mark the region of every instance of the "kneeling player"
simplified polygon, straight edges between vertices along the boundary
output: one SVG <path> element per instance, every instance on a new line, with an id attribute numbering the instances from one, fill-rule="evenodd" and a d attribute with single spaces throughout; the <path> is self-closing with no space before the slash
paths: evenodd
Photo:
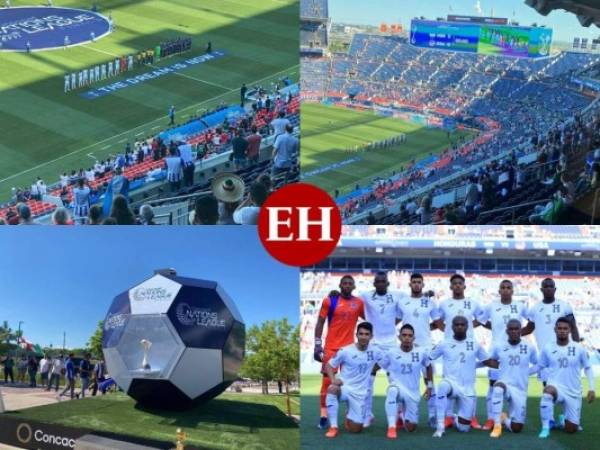
<path id="1" fill-rule="evenodd" d="M 452 328 L 454 335 L 433 348 L 430 356 L 432 360 L 443 356 L 443 377 L 436 390 L 437 429 L 433 436 L 439 438 L 443 436 L 445 428 L 445 415 L 448 399 L 455 399 L 458 403 L 458 420 L 454 422 L 457 430 L 463 432 L 469 431 L 471 427 L 471 419 L 476 399 L 475 386 L 476 364 L 479 359 L 482 365 L 494 368 L 498 368 L 498 362 L 490 359 L 484 349 L 473 339 L 467 337 L 468 322 L 465 316 L 457 315 L 452 319 Z"/>
<path id="2" fill-rule="evenodd" d="M 540 354 L 540 369 L 548 368 L 548 379 L 540 403 L 540 414 L 542 421 L 542 429 L 539 435 L 540 438 L 548 438 L 550 431 L 550 421 L 553 416 L 555 402 L 562 403 L 564 407 L 564 420 L 561 415 L 560 425 L 568 433 L 575 433 L 579 427 L 582 398 L 581 369 L 583 368 L 588 379 L 589 387 L 587 398 L 589 404 L 595 400 L 594 381 L 594 375 L 585 349 L 577 342 L 571 342 L 569 336 L 571 329 L 571 324 L 567 318 L 562 317 L 557 320 L 555 325 L 556 341 L 545 346 Z"/>
<path id="3" fill-rule="evenodd" d="M 327 390 L 326 405 L 330 428 L 326 434 L 327 438 L 335 438 L 338 433 L 338 412 L 340 400 L 347 402 L 348 408 L 345 423 L 348 432 L 357 433 L 362 430 L 365 417 L 365 405 L 366 393 L 372 368 L 380 359 L 380 354 L 369 345 L 372 336 L 373 328 L 370 322 L 363 322 L 358 325 L 356 334 L 357 342 L 341 348 L 329 361 L 326 366 L 327 374 L 331 380 L 331 384 Z M 336 378 L 334 370 L 340 366 L 340 377 Z"/>
<path id="4" fill-rule="evenodd" d="M 404 428 L 410 432 L 415 431 L 419 415 L 419 380 L 422 368 L 426 368 L 426 383 L 427 387 L 425 398 L 430 399 L 432 386 L 432 370 L 429 356 L 424 348 L 413 346 L 414 336 L 414 328 L 408 324 L 404 324 L 400 330 L 400 347 L 395 347 L 382 354 L 381 361 L 376 364 L 389 372 L 390 383 L 388 387 L 385 407 L 388 424 L 387 438 L 393 439 L 397 438 L 396 423 L 399 404 L 403 404 L 404 418 Z"/>
<path id="5" fill-rule="evenodd" d="M 521 322 L 517 319 L 512 319 L 507 322 L 506 332 L 508 336 L 508 343 L 503 345 L 494 345 L 491 350 L 490 358 L 499 362 L 498 380 L 494 384 L 492 391 L 491 406 L 491 413 L 494 424 L 490 437 L 499 438 L 502 431 L 502 422 L 510 432 L 521 432 L 526 416 L 526 407 L 529 375 L 537 372 L 537 353 L 534 346 L 525 341 L 521 340 Z M 501 414 L 503 399 L 508 400 L 509 410 L 509 415 Z"/>

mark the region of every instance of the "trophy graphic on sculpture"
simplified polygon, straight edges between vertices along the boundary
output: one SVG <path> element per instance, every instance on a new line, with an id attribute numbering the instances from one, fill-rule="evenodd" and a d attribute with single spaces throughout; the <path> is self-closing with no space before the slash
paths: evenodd
<path id="1" fill-rule="evenodd" d="M 151 368 L 150 364 L 148 362 L 148 353 L 150 348 L 152 344 L 152 342 L 146 339 L 142 339 L 140 342 L 144 350 L 143 349 L 143 354 L 142 369 L 145 370 L 150 370 Z"/>

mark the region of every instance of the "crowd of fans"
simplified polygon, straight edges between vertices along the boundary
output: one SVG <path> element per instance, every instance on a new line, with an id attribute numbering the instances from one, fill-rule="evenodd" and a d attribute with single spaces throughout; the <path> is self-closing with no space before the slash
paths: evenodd
<path id="1" fill-rule="evenodd" d="M 523 59 L 421 49 L 412 46 L 403 38 L 358 34 L 353 37 L 348 54 L 333 54 L 330 58 L 302 58 L 302 93 L 307 100 L 327 99 L 338 101 L 352 93 L 354 101 L 396 106 L 440 117 L 451 116 L 481 130 L 473 141 L 450 145 L 433 164 L 426 165 L 412 164 L 403 171 L 374 181 L 368 193 L 354 196 L 340 205 L 347 221 L 372 208 L 402 204 L 409 211 L 391 214 L 384 223 L 460 223 L 476 221 L 480 212 L 509 201 L 531 181 L 530 171 L 534 165 L 542 164 L 533 179 L 552 187 L 551 197 L 568 205 L 591 185 L 591 177 L 580 176 L 584 167 L 568 164 L 580 154 L 592 151 L 599 140 L 600 109 L 598 103 L 578 91 L 570 82 L 572 75 L 591 70 L 600 63 L 600 55 L 594 54 L 562 52 L 540 60 Z M 534 222 L 556 223 L 560 217 L 555 204 L 552 215 L 545 209 L 541 219 L 534 218 Z M 454 193 L 455 202 L 450 195 L 441 206 L 433 198 L 445 193 Z M 447 181 L 449 176 L 464 171 L 464 176 Z M 427 190 L 425 196 L 415 194 Z M 571 167 L 580 169 L 578 174 Z"/>
<path id="2" fill-rule="evenodd" d="M 243 114 L 226 118 L 219 126 L 207 127 L 199 133 L 168 141 L 163 140 L 160 134 L 126 144 L 122 152 L 97 161 L 93 166 L 63 173 L 58 183 L 48 186 L 39 176 L 29 188 L 13 188 L 11 201 L 0 209 L 0 224 L 36 224 L 36 216 L 52 214 L 52 223 L 57 225 L 76 224 L 155 224 L 153 208 L 149 203 L 132 208 L 129 203 L 128 192 L 130 183 L 166 179 L 170 187 L 169 195 L 176 196 L 182 189 L 193 190 L 200 180 L 194 180 L 195 170 L 216 155 L 229 151 L 233 171 L 243 175 L 243 197 L 230 204 L 234 212 L 240 202 L 244 208 L 262 205 L 263 197 L 272 189 L 298 178 L 298 165 L 299 142 L 293 131 L 299 124 L 299 99 L 289 92 L 280 95 L 278 83 L 272 93 L 257 86 L 254 99 Z M 274 151 L 266 164 L 259 161 L 262 139 L 272 135 Z M 190 118 L 187 123 L 198 121 L 203 122 L 204 118 L 227 107 L 221 104 L 217 109 Z M 257 218 L 244 212 L 237 223 L 247 223 Z M 47 194 L 61 200 L 58 205 L 42 202 Z M 259 178 L 268 189 L 265 195 L 253 184 Z M 101 206 L 100 201 L 109 194 L 114 194 L 111 203 Z M 220 213 L 217 223 L 234 223 Z M 211 217 L 212 212 L 198 214 L 198 217 Z M 200 223 L 201 219 L 196 219 L 191 223 Z M 190 208 L 197 211 L 196 204 Z"/>

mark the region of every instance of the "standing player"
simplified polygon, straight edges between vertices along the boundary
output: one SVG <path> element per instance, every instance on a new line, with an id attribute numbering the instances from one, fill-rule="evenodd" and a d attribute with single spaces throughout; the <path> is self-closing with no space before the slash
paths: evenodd
<path id="1" fill-rule="evenodd" d="M 474 299 L 465 297 L 464 292 L 466 288 L 465 283 L 465 278 L 459 274 L 455 274 L 450 277 L 450 288 L 452 291 L 452 298 L 442 301 L 439 307 L 439 318 L 435 323 L 436 327 L 444 332 L 444 339 L 452 339 L 453 331 L 447 324 L 453 323 L 453 319 L 458 316 L 466 317 L 471 325 L 466 330 L 468 339 L 474 339 L 473 328 L 481 325 L 480 321 L 483 311 L 479 303 Z M 445 423 L 447 428 L 451 426 L 453 422 L 452 411 L 452 404 L 448 403 L 449 408 Z M 482 429 L 478 421 L 475 408 L 472 412 L 472 416 L 471 426 L 476 429 Z M 472 404 L 476 409 L 476 402 Z M 437 421 L 441 420 L 438 416 Z"/>
<path id="2" fill-rule="evenodd" d="M 484 349 L 472 338 L 468 336 L 469 320 L 465 317 L 457 314 L 452 321 L 453 336 L 445 340 L 435 347 L 430 354 L 431 359 L 443 358 L 443 378 L 436 388 L 437 429 L 432 437 L 441 438 L 445 431 L 445 424 L 444 415 L 446 411 L 448 399 L 456 399 L 458 404 L 458 413 L 455 425 L 459 432 L 469 432 L 476 400 L 475 386 L 476 364 L 478 360 L 485 366 L 498 368 L 498 361 L 492 361 Z"/>
<path id="3" fill-rule="evenodd" d="M 561 426 L 568 433 L 575 433 L 579 428 L 582 398 L 581 369 L 583 369 L 588 380 L 588 388 L 587 398 L 588 404 L 595 400 L 595 385 L 593 372 L 585 349 L 577 342 L 571 342 L 568 335 L 573 332 L 571 327 L 573 322 L 569 319 L 562 317 L 556 320 L 555 329 L 556 338 L 550 343 L 545 346 L 541 352 L 539 365 L 541 369 L 547 369 L 547 383 L 544 389 L 540 404 L 540 414 L 542 422 L 542 429 L 539 435 L 540 438 L 548 438 L 550 433 L 550 421 L 553 417 L 554 402 L 562 403 L 564 407 L 564 419 L 561 415 Z"/>
<path id="4" fill-rule="evenodd" d="M 70 74 L 66 74 L 64 78 L 64 91 L 66 94 L 69 90 L 70 92 L 70 78 L 71 80 Z"/>
<path id="5" fill-rule="evenodd" d="M 541 291 L 543 295 L 543 301 L 529 307 L 528 315 L 529 323 L 523 328 L 522 333 L 523 336 L 534 333 L 539 354 L 547 343 L 556 341 L 555 332 L 554 331 L 556 320 L 561 317 L 565 317 L 569 322 L 573 341 L 579 342 L 579 334 L 572 308 L 569 304 L 555 298 L 556 289 L 554 280 L 551 278 L 545 278 L 541 284 Z M 541 370 L 539 376 L 545 386 L 547 379 L 547 370 Z"/>
<path id="6" fill-rule="evenodd" d="M 109 61 L 108 64 L 108 77 L 112 77 L 114 76 L 113 61 Z"/>
<path id="7" fill-rule="evenodd" d="M 528 390 L 528 377 L 537 370 L 537 353 L 535 346 L 521 339 L 521 320 L 517 318 L 508 319 L 505 331 L 508 336 L 508 343 L 501 344 L 494 340 L 490 354 L 490 358 L 499 362 L 498 379 L 495 383 L 492 391 L 491 412 L 494 423 L 490 436 L 494 438 L 500 438 L 503 423 L 509 431 L 517 433 L 522 430 L 526 417 L 526 409 Z M 509 415 L 501 414 L 504 398 L 509 402 Z"/>
<path id="8" fill-rule="evenodd" d="M 506 328 L 509 321 L 515 319 L 520 322 L 527 318 L 528 313 L 526 305 L 522 302 L 513 301 L 513 285 L 511 281 L 506 279 L 501 281 L 499 288 L 500 302 L 493 302 L 484 307 L 483 313 L 481 321 L 485 328 L 491 329 L 492 335 L 492 340 L 491 347 L 496 345 L 501 346 L 506 344 Z M 492 392 L 499 373 L 497 369 L 489 369 L 488 373 L 489 379 L 489 385 L 486 398 L 487 412 L 488 417 L 483 427 L 484 430 L 491 430 L 494 426 L 494 421 L 492 413 Z"/>
<path id="9" fill-rule="evenodd" d="M 341 295 L 330 295 L 323 300 L 315 329 L 314 359 L 323 363 L 322 370 L 323 377 L 320 395 L 320 408 L 321 406 L 319 428 L 323 429 L 327 427 L 327 419 L 326 396 L 331 380 L 327 375 L 326 367 L 328 362 L 339 349 L 354 342 L 354 330 L 359 319 L 364 317 L 364 308 L 362 300 L 352 295 L 355 285 L 354 278 L 348 274 L 341 278 L 339 286 Z M 322 336 L 326 318 L 328 322 L 328 330 L 325 345 L 323 346 Z M 366 375 L 368 381 L 371 370 Z"/>
<path id="10" fill-rule="evenodd" d="M 415 329 L 409 324 L 404 324 L 400 330 L 400 347 L 396 346 L 388 351 L 382 352 L 378 365 L 389 372 L 390 382 L 387 391 L 385 408 L 388 424 L 387 437 L 394 440 L 397 436 L 396 423 L 398 411 L 398 404 L 404 404 L 404 426 L 407 431 L 412 432 L 416 430 L 419 414 L 419 380 L 422 368 L 426 370 L 426 387 L 425 398 L 429 399 L 432 393 L 432 379 L 433 375 L 431 363 L 427 350 L 413 345 L 415 338 Z"/>
<path id="11" fill-rule="evenodd" d="M 95 76 L 95 80 L 98 81 L 100 80 L 100 66 L 98 65 L 97 64 L 94 68 Z"/>
<path id="12" fill-rule="evenodd" d="M 398 346 L 396 335 L 396 328 L 400 295 L 388 291 L 389 283 L 387 274 L 384 272 L 377 272 L 375 276 L 373 285 L 375 290 L 360 295 L 364 304 L 365 319 L 373 325 L 373 338 L 371 345 L 377 347 L 382 353 Z M 377 367 L 375 367 L 373 372 L 370 376 L 366 399 L 366 406 L 364 427 L 369 427 L 373 419 L 372 408 L 374 382 L 376 377 Z"/>
<path id="13" fill-rule="evenodd" d="M 106 64 L 102 64 L 100 67 L 101 70 L 100 75 L 100 80 L 102 80 L 106 79 L 107 75 L 107 66 Z"/>
<path id="14" fill-rule="evenodd" d="M 76 73 L 72 73 L 71 76 L 71 90 L 75 90 L 77 87 L 76 83 L 77 79 L 77 75 Z"/>
<path id="15" fill-rule="evenodd" d="M 330 384 L 327 390 L 327 413 L 331 425 L 325 437 L 334 438 L 338 433 L 338 418 L 339 400 L 346 401 L 348 405 L 348 410 L 345 422 L 346 429 L 353 434 L 362 431 L 365 412 L 365 394 L 371 370 L 380 359 L 380 353 L 369 345 L 372 336 L 373 328 L 369 322 L 363 322 L 358 325 L 356 333 L 357 342 L 343 347 L 330 359 L 326 366 L 326 370 Z M 336 378 L 336 369 L 341 368 L 340 377 Z"/>
<path id="16" fill-rule="evenodd" d="M 431 290 L 423 294 L 424 282 L 422 274 L 418 273 L 413 273 L 410 278 L 410 297 L 403 297 L 399 303 L 399 317 L 404 325 L 411 325 L 414 331 L 414 344 L 423 351 L 431 351 L 431 330 L 435 328 L 434 322 L 439 319 L 439 314 L 436 302 L 433 298 L 434 292 Z M 429 423 L 432 428 L 436 428 L 435 411 L 435 400 L 432 390 L 432 394 L 428 400 L 428 409 Z"/>

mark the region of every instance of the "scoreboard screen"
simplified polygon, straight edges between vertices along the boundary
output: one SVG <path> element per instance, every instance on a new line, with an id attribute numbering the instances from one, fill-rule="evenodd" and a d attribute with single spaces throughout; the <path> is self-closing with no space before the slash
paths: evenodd
<path id="1" fill-rule="evenodd" d="M 537 28 L 490 24 L 486 23 L 470 23 L 418 20 L 414 19 L 411 23 L 410 39 L 412 44 L 418 47 L 431 48 L 503 56 L 538 58 L 549 56 L 552 42 L 552 30 L 545 28 Z"/>

